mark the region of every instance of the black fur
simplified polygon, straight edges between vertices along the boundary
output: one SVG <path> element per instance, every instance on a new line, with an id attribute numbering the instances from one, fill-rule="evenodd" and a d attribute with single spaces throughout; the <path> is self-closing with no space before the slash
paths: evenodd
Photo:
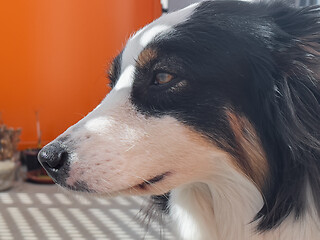
<path id="1" fill-rule="evenodd" d="M 200 4 L 189 20 L 175 26 L 175 31 L 165 36 L 160 36 L 147 46 L 157 51 L 157 58 L 137 70 L 131 96 L 131 100 L 143 114 L 160 117 L 168 114 L 207 136 L 211 141 L 236 156 L 234 135 L 230 127 L 225 113 L 226 109 L 231 109 L 247 117 L 254 126 L 261 140 L 270 168 L 270 173 L 263 189 L 265 204 L 254 220 L 259 220 L 258 230 L 264 231 L 278 226 L 291 212 L 295 212 L 297 218 L 304 214 L 306 207 L 306 185 L 310 185 L 316 207 L 320 215 L 320 86 L 319 78 L 320 28 L 320 8 L 316 6 L 298 9 L 286 5 L 280 2 L 270 3 L 251 3 L 232 1 L 223 2 L 217 1 L 209 1 Z M 154 85 L 154 78 L 157 72 L 168 72 L 176 77 L 166 85 Z M 166 198 L 159 198 L 163 204 L 159 207 L 167 211 Z M 185 84 L 178 92 L 173 89 L 183 80 Z"/>

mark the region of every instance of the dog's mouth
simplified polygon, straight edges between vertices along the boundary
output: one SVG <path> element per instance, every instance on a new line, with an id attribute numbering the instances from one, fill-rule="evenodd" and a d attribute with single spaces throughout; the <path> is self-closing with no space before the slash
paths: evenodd
<path id="1" fill-rule="evenodd" d="M 133 188 L 146 189 L 147 187 L 148 186 L 159 182 L 163 180 L 163 179 L 171 174 L 171 172 L 165 172 L 165 173 L 158 175 L 148 180 L 146 180 L 141 183 L 134 186 Z"/>
<path id="2" fill-rule="evenodd" d="M 167 177 L 173 173 L 169 171 L 166 172 L 155 176 L 156 177 L 151 178 L 133 186 L 119 190 L 113 191 L 107 194 L 111 196 L 114 192 L 114 194 L 117 195 L 120 193 L 131 193 L 133 190 L 136 194 L 138 191 L 142 193 L 149 189 L 148 188 L 148 187 L 162 181 Z M 84 182 L 76 182 L 76 183 L 71 186 L 72 185 L 64 184 L 58 184 L 61 185 L 61 186 L 73 191 L 82 192 L 86 192 L 94 194 L 98 194 L 98 192 L 94 190 L 89 188 L 87 184 Z"/>
<path id="3" fill-rule="evenodd" d="M 173 173 L 169 171 L 165 172 L 165 173 L 157 175 L 151 179 L 145 180 L 144 181 L 140 183 L 135 185 L 128 188 L 123 189 L 119 191 L 117 191 L 118 193 L 129 194 L 133 193 L 138 194 L 147 194 L 146 190 L 147 191 L 149 190 L 149 186 L 152 187 L 156 184 L 162 181 L 167 177 Z"/>

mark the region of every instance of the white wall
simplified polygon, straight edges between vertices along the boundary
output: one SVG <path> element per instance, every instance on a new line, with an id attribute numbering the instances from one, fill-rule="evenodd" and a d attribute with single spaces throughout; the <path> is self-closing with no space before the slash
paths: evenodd
<path id="1" fill-rule="evenodd" d="M 164 9 L 168 9 L 168 12 L 171 12 L 180 9 L 189 5 L 193 3 L 204 1 L 205 0 L 161 0 Z M 307 5 L 318 3 L 319 5 L 320 1 L 320 0 L 283 0 L 291 4 L 297 4 L 295 5 L 299 6 L 300 1 L 305 1 L 307 2 L 306 6 Z M 256 1 L 254 0 L 242 0 L 245 1 Z"/>
<path id="2" fill-rule="evenodd" d="M 168 0 L 168 11 L 171 12 L 185 7 L 193 3 L 204 1 L 205 0 Z"/>

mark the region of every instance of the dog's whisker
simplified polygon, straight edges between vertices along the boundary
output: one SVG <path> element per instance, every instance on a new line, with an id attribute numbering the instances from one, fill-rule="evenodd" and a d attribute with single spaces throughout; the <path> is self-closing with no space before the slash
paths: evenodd
<path id="1" fill-rule="evenodd" d="M 135 145 L 132 145 L 131 147 L 124 151 L 127 152 L 131 150 L 131 149 L 135 147 Z"/>

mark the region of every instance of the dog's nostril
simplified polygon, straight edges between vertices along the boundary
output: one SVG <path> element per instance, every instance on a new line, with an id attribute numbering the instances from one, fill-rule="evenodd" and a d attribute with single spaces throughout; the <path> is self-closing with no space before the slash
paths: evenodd
<path id="1" fill-rule="evenodd" d="M 66 161 L 67 161 L 68 157 L 69 157 L 69 155 L 67 151 L 65 151 L 61 153 L 60 156 L 60 162 L 62 163 Z"/>
<path id="2" fill-rule="evenodd" d="M 58 169 L 67 161 L 68 157 L 68 152 L 66 151 L 61 151 L 63 152 L 59 152 L 56 158 L 51 161 L 48 161 L 47 164 L 52 168 Z"/>
<path id="3" fill-rule="evenodd" d="M 46 168 L 50 168 L 59 169 L 68 159 L 69 155 L 66 149 L 61 146 L 62 145 L 55 143 L 51 143 L 53 144 L 48 145 L 41 150 L 38 155 L 38 159 L 41 164 Z"/>

